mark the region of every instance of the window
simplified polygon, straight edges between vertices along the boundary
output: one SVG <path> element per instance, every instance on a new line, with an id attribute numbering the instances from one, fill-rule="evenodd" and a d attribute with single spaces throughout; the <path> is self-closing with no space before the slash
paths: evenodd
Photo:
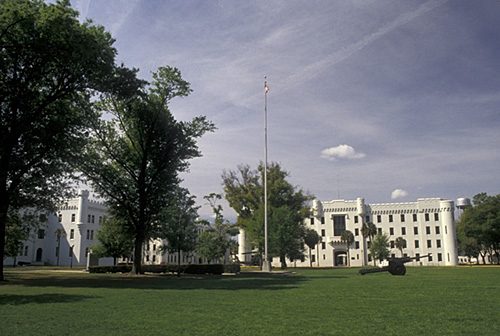
<path id="1" fill-rule="evenodd" d="M 146 255 L 146 261 L 149 262 L 149 255 Z"/>
<path id="2" fill-rule="evenodd" d="M 405 215 L 403 214 L 400 215 L 401 222 L 405 222 Z"/>
<path id="3" fill-rule="evenodd" d="M 415 248 L 419 248 L 419 240 L 415 240 L 414 242 L 415 244 Z"/>
<path id="4" fill-rule="evenodd" d="M 90 230 L 87 230 L 86 233 L 87 233 L 86 238 L 88 241 L 90 238 Z"/>
<path id="5" fill-rule="evenodd" d="M 94 223 L 95 221 L 95 217 L 93 214 L 91 217 L 91 223 Z"/>
<path id="6" fill-rule="evenodd" d="M 322 248 L 323 250 L 326 249 L 326 242 L 322 242 L 321 245 L 322 243 Z"/>
<path id="7" fill-rule="evenodd" d="M 355 241 L 355 249 L 359 249 L 360 248 L 360 244 L 359 241 Z"/>
<path id="8" fill-rule="evenodd" d="M 321 224 L 325 224 L 325 217 L 321 217 Z"/>
<path id="9" fill-rule="evenodd" d="M 91 230 L 90 235 L 90 240 L 93 240 L 94 238 L 94 230 Z"/>
<path id="10" fill-rule="evenodd" d="M 358 216 L 354 216 L 354 222 L 357 223 L 359 222 Z"/>
<path id="11" fill-rule="evenodd" d="M 430 262 L 432 262 L 433 258 L 432 259 L 432 255 L 429 255 L 428 260 Z"/>
<path id="12" fill-rule="evenodd" d="M 314 217 L 311 217 L 310 220 L 310 225 L 314 225 Z"/>
<path id="13" fill-rule="evenodd" d="M 371 241 L 368 241 L 367 243 L 367 247 L 368 249 L 371 248 Z"/>
<path id="14" fill-rule="evenodd" d="M 395 248 L 395 242 L 391 240 L 390 243 L 390 248 Z"/>
<path id="15" fill-rule="evenodd" d="M 432 246 L 432 241 L 431 240 L 427 240 L 427 248 L 431 248 Z"/>
<path id="16" fill-rule="evenodd" d="M 71 229 L 70 232 L 70 239 L 74 239 L 74 229 Z"/>
<path id="17" fill-rule="evenodd" d="M 315 255 L 311 255 L 311 262 L 315 262 L 316 260 L 315 259 Z"/>
<path id="18" fill-rule="evenodd" d="M 45 235 L 45 230 L 41 229 L 39 229 L 38 232 L 38 239 L 44 239 Z"/>
<path id="19" fill-rule="evenodd" d="M 435 221 L 439 221 L 439 214 L 438 213 L 434 213 L 434 219 Z"/>
<path id="20" fill-rule="evenodd" d="M 437 254 L 438 262 L 442 261 L 442 254 L 440 253 Z"/>
<path id="21" fill-rule="evenodd" d="M 418 253 L 415 254 L 416 259 L 415 259 L 418 263 L 420 260 L 420 254 Z"/>
<path id="22" fill-rule="evenodd" d="M 156 244 L 153 244 L 153 251 L 157 250 L 156 249 Z"/>
<path id="23" fill-rule="evenodd" d="M 372 257 L 371 254 L 368 254 L 368 261 L 371 262 L 372 261 Z"/>
<path id="24" fill-rule="evenodd" d="M 394 253 L 392 253 L 391 256 L 391 258 L 395 258 L 396 257 Z"/>
<path id="25" fill-rule="evenodd" d="M 426 226 L 426 234 L 429 235 L 431 234 L 431 231 L 430 226 Z"/>
<path id="26" fill-rule="evenodd" d="M 99 216 L 99 224 L 102 224 L 103 220 L 103 217 L 101 216 Z"/>
<path id="27" fill-rule="evenodd" d="M 71 213 L 71 222 L 75 222 L 76 216 L 77 215 L 73 213 L 72 215 Z"/>
<path id="28" fill-rule="evenodd" d="M 91 223 L 91 216 L 89 213 L 88 218 L 88 223 Z"/>
<path id="29" fill-rule="evenodd" d="M 367 215 L 365 218 L 366 223 L 370 222 L 370 217 Z"/>
<path id="30" fill-rule="evenodd" d="M 389 228 L 390 235 L 394 235 L 394 228 L 392 227 Z"/>
<path id="31" fill-rule="evenodd" d="M 86 258 L 89 254 L 89 247 L 86 247 L 85 252 L 85 253 Z"/>
<path id="32" fill-rule="evenodd" d="M 406 235 L 406 227 L 401 227 L 401 233 L 402 235 Z"/>
<path id="33" fill-rule="evenodd" d="M 355 228 L 355 236 L 359 236 L 359 229 L 357 228 Z"/>
<path id="34" fill-rule="evenodd" d="M 441 248 L 441 240 L 437 239 L 439 240 L 436 240 L 436 246 L 437 248 Z"/>
<path id="35" fill-rule="evenodd" d="M 389 222 L 393 222 L 393 215 L 389 215 Z"/>
<path id="36" fill-rule="evenodd" d="M 156 255 L 153 255 L 152 260 L 154 263 L 156 260 Z"/>
<path id="37" fill-rule="evenodd" d="M 381 215 L 377 215 L 377 222 L 380 223 L 381 223 Z"/>
<path id="38" fill-rule="evenodd" d="M 429 221 L 430 219 L 429 220 L 429 215 L 427 212 L 425 215 L 425 221 Z"/>
<path id="39" fill-rule="evenodd" d="M 412 218 L 413 216 L 413 221 L 416 222 L 417 222 L 417 214 L 413 214 Z"/>
<path id="40" fill-rule="evenodd" d="M 438 226 L 436 226 L 435 229 L 436 234 L 440 234 L 440 227 Z"/>
<path id="41" fill-rule="evenodd" d="M 377 228 L 377 234 L 382 235 L 382 228 Z"/>
<path id="42" fill-rule="evenodd" d="M 324 237 L 325 237 L 325 229 L 322 229 L 321 232 L 321 236 Z"/>
<path id="43" fill-rule="evenodd" d="M 341 236 L 342 234 L 346 229 L 346 223 L 345 216 L 343 215 L 335 215 L 334 217 L 333 215 L 334 236 Z"/>
<path id="44" fill-rule="evenodd" d="M 418 227 L 414 227 L 414 231 L 413 229 L 414 232 L 414 235 L 418 235 Z"/>

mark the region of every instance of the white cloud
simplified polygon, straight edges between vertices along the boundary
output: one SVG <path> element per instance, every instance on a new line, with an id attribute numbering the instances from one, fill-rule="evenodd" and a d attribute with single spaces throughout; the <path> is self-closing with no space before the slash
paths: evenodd
<path id="1" fill-rule="evenodd" d="M 404 197 L 408 195 L 408 192 L 402 189 L 396 189 L 392 191 L 391 195 L 391 199 L 403 198 Z"/>
<path id="2" fill-rule="evenodd" d="M 364 153 L 357 152 L 353 147 L 345 144 L 334 147 L 327 148 L 321 151 L 321 157 L 327 159 L 331 160 L 340 159 L 360 159 L 366 156 Z"/>

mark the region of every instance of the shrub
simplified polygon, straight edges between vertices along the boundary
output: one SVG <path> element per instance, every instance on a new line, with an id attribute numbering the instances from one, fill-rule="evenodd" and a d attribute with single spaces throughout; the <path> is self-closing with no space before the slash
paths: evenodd
<path id="1" fill-rule="evenodd" d="M 238 263 L 232 263 L 234 264 L 230 264 L 224 265 L 224 273 L 240 273 L 241 269 L 240 264 Z"/>
<path id="2" fill-rule="evenodd" d="M 220 264 L 191 264 L 186 266 L 186 268 L 184 272 L 187 274 L 211 274 L 220 275 L 225 272 L 224 271 L 224 265 Z"/>

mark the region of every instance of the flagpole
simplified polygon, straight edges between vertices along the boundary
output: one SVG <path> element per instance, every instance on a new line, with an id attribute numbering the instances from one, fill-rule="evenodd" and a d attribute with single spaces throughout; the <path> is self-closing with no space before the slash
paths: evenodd
<path id="1" fill-rule="evenodd" d="M 265 100 L 264 109 L 264 144 L 265 157 L 264 164 L 264 259 L 263 263 L 262 270 L 267 272 L 271 271 L 271 263 L 268 256 L 268 212 L 267 181 L 267 166 L 268 162 L 267 131 L 267 96 L 269 89 L 267 85 L 267 77 L 264 77 L 265 80 L 264 85 Z"/>

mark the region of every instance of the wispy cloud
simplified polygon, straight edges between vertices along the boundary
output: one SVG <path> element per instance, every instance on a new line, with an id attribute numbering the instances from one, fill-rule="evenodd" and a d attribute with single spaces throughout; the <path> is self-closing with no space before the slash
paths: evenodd
<path id="1" fill-rule="evenodd" d="M 338 159 L 360 159 L 366 156 L 364 153 L 358 152 L 351 146 L 344 144 L 335 147 L 331 147 L 321 150 L 321 157 L 325 159 L 333 160 Z"/>
<path id="2" fill-rule="evenodd" d="M 439 0 L 437 1 L 429 1 L 419 6 L 416 10 L 402 14 L 392 21 L 384 25 L 376 31 L 365 36 L 356 42 L 348 45 L 316 62 L 308 64 L 300 71 L 288 77 L 284 82 L 288 83 L 292 86 L 297 85 L 297 83 L 307 81 L 313 79 L 326 70 L 343 61 L 349 58 L 353 55 L 384 36 L 398 28 L 423 15 L 446 3 L 449 0 Z"/>

